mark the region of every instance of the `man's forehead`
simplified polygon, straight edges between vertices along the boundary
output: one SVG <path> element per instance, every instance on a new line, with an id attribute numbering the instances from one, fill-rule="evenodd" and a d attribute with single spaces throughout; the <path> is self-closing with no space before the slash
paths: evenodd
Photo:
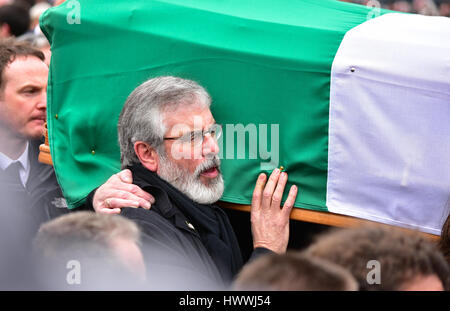
<path id="1" fill-rule="evenodd" d="M 200 129 L 205 128 L 215 123 L 215 121 L 210 110 L 208 106 L 194 104 L 194 105 L 179 106 L 176 110 L 168 110 L 164 112 L 164 121 L 165 125 L 169 130 L 175 126 L 179 126 L 179 124 L 183 124 L 192 129 Z"/>
<path id="2" fill-rule="evenodd" d="M 3 78 L 4 82 L 14 82 L 22 84 L 29 84 L 46 85 L 48 76 L 48 68 L 46 64 L 38 58 L 33 56 L 23 57 L 25 56 L 20 56 L 6 66 L 3 73 Z"/>

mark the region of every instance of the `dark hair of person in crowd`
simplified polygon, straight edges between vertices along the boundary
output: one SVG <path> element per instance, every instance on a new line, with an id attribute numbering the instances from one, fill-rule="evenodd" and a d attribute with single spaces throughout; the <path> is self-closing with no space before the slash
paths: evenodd
<path id="1" fill-rule="evenodd" d="M 80 289 L 86 290 L 135 289 L 142 285 L 145 278 L 145 267 L 140 246 L 140 231 L 135 223 L 119 215 L 97 214 L 93 212 L 74 212 L 54 219 L 42 225 L 33 242 L 33 255 L 37 263 L 38 278 L 43 289 L 61 290 Z M 68 265 L 74 261 L 80 264 L 81 278 L 80 286 L 72 286 L 67 281 Z"/>
<path id="2" fill-rule="evenodd" d="M 15 60 L 18 57 L 24 56 L 25 57 L 29 56 L 33 56 L 38 58 L 43 61 L 45 60 L 45 56 L 39 49 L 32 47 L 30 43 L 23 41 L 18 41 L 12 38 L 7 38 L 3 39 L 0 39 L 0 89 L 4 88 L 3 74 L 5 67 Z"/>
<path id="3" fill-rule="evenodd" d="M 233 286 L 233 290 L 260 290 L 305 291 L 354 291 L 358 290 L 358 284 L 350 272 L 335 264 L 325 260 L 308 256 L 299 252 L 289 252 L 280 255 L 274 253 L 262 256 L 249 263 L 243 268 L 234 281 Z"/>
<path id="4" fill-rule="evenodd" d="M 318 240 L 306 250 L 307 254 L 331 261 L 348 269 L 358 281 L 360 290 L 418 290 L 440 290 L 449 288 L 449 268 L 436 243 L 416 231 L 408 232 L 399 228 L 371 225 L 369 226 L 348 229 L 332 230 L 324 235 L 319 235 Z M 368 267 L 369 263 L 374 261 L 379 262 L 380 282 L 369 282 L 368 277 L 373 265 Z"/>
<path id="5" fill-rule="evenodd" d="M 449 215 L 446 220 L 442 228 L 440 241 L 439 242 L 439 246 L 441 251 L 445 257 L 447 261 L 447 262 L 450 266 L 450 215 Z"/>
<path id="6" fill-rule="evenodd" d="M 11 5 L 5 5 L 0 7 L 0 26 L 7 24 L 9 27 L 9 34 L 13 36 L 17 37 L 25 33 L 29 30 L 31 20 L 28 12 L 24 7 L 17 5 L 13 4 Z"/>
<path id="7" fill-rule="evenodd" d="M 36 4 L 36 0 L 15 0 L 14 3 L 14 5 L 19 6 L 27 10 L 27 11 L 31 9 L 31 7 L 32 7 Z"/>

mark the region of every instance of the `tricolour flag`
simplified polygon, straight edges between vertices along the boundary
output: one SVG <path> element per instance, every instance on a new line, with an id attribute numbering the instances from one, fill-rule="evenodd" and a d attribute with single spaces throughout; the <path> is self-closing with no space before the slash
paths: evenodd
<path id="1" fill-rule="evenodd" d="M 70 0 L 48 11 L 41 17 L 41 27 L 51 43 L 52 49 L 48 93 L 48 121 L 52 156 L 58 179 L 71 208 L 81 204 L 88 192 L 120 169 L 116 127 L 119 114 L 128 94 L 143 81 L 161 75 L 173 75 L 195 80 L 208 90 L 213 99 L 212 112 L 224 129 L 221 157 L 226 189 L 222 200 L 237 203 L 249 204 L 257 175 L 262 170 L 268 172 L 276 166 L 285 166 L 291 182 L 300 187 L 296 207 L 344 214 L 438 234 L 448 212 L 446 206 L 450 193 L 450 18 L 403 14 L 330 0 L 235 0 L 166 0 L 160 1 L 114 0 Z"/>

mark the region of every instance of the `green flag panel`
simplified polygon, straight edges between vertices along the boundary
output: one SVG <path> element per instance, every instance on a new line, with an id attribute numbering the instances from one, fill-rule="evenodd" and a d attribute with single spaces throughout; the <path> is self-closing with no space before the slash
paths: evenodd
<path id="1" fill-rule="evenodd" d="M 41 18 L 41 27 L 51 43 L 52 50 L 48 94 L 48 122 L 52 156 L 57 176 L 71 208 L 80 205 L 88 193 L 120 169 L 120 156 L 116 128 L 119 114 L 129 93 L 147 79 L 161 75 L 173 75 L 195 80 L 207 89 L 213 100 L 211 108 L 217 122 L 223 124 L 224 134 L 221 144 L 222 167 L 226 186 L 223 201 L 249 204 L 256 178 L 261 171 L 269 172 L 275 166 L 285 166 L 289 175 L 289 186 L 296 183 L 300 190 L 295 206 L 325 211 L 327 168 L 330 73 L 334 56 L 345 33 L 353 27 L 367 20 L 371 8 L 331 0 L 227 1 L 198 0 L 192 1 L 143 1 L 72 0 L 47 11 Z"/>

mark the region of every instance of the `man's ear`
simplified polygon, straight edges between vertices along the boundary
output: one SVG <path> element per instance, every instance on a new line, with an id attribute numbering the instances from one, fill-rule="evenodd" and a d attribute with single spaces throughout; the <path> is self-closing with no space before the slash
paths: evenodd
<path id="1" fill-rule="evenodd" d="M 142 165 L 146 168 L 151 171 L 156 172 L 158 168 L 159 158 L 157 153 L 156 150 L 146 143 L 142 141 L 138 141 L 134 143 L 134 150 Z"/>

